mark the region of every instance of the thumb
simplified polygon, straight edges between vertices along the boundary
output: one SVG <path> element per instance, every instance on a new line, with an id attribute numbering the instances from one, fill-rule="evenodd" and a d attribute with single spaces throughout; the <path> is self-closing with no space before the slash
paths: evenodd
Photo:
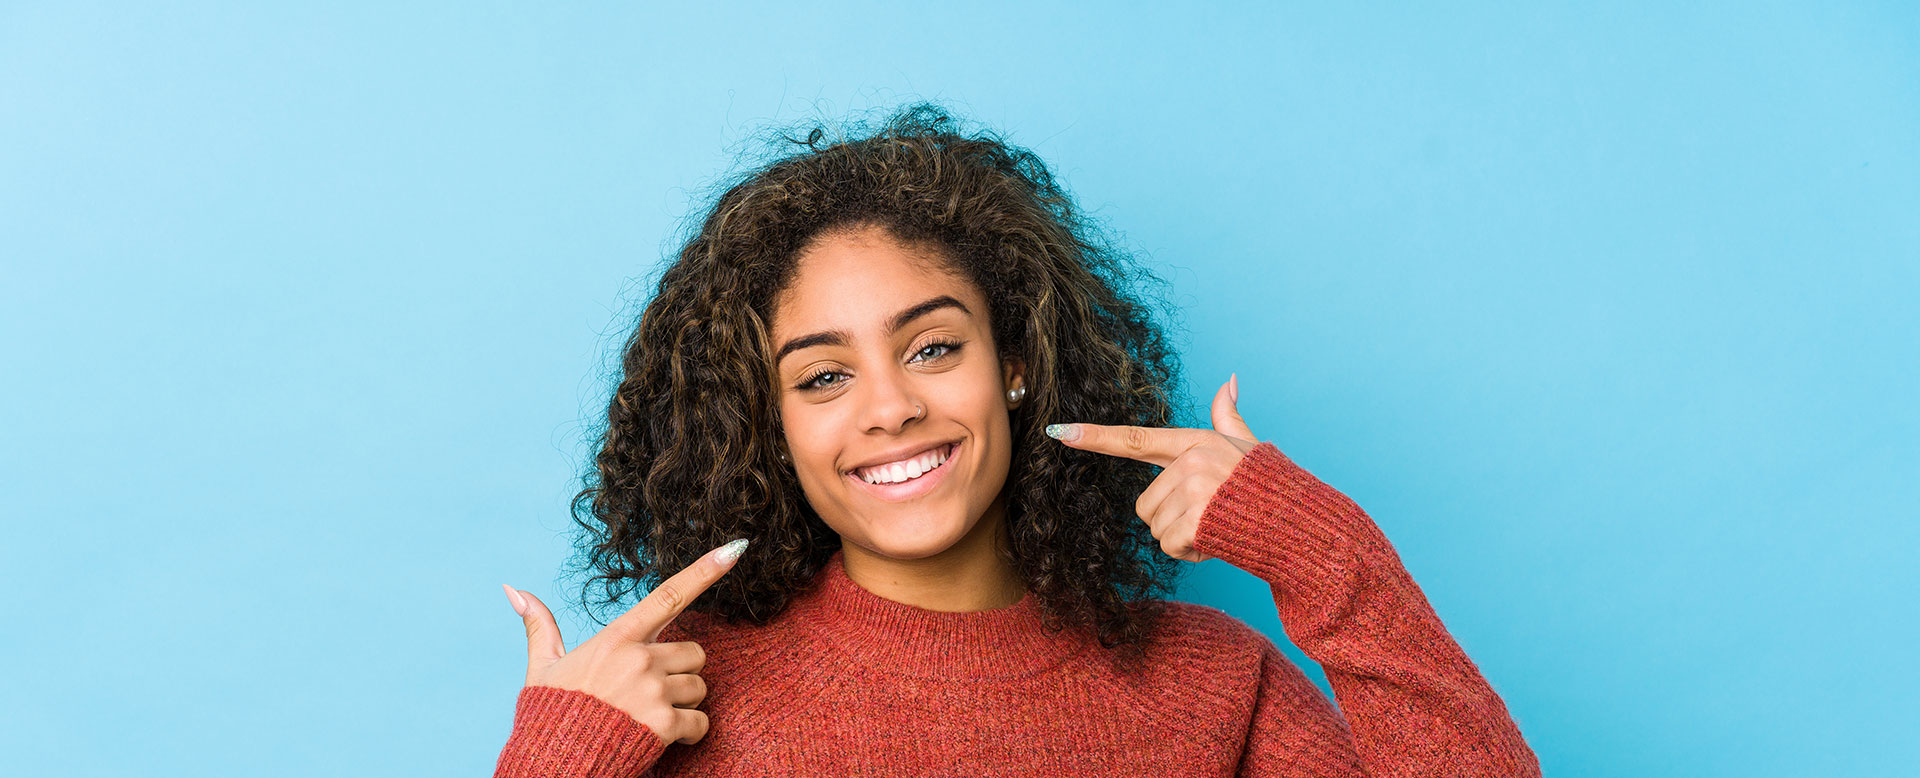
<path id="1" fill-rule="evenodd" d="M 1259 441 L 1237 410 L 1237 373 L 1217 391 L 1211 407 L 1211 418 L 1215 431 L 1225 435 L 1253 442 Z"/>
<path id="2" fill-rule="evenodd" d="M 551 612 L 540 600 L 528 592 L 517 590 L 503 584 L 511 603 L 522 616 L 528 639 L 529 668 L 560 659 L 565 653 L 562 636 Z"/>

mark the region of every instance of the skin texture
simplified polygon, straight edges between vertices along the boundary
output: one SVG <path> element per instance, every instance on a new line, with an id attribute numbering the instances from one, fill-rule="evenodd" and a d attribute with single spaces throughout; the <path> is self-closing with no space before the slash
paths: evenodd
<path id="1" fill-rule="evenodd" d="M 793 281 L 776 302 L 771 342 L 781 345 L 807 334 L 839 330 L 850 336 L 844 344 L 817 344 L 786 353 L 775 367 L 782 387 L 779 399 L 786 450 L 807 500 L 825 523 L 841 537 L 848 577 L 874 593 L 895 601 L 938 611 L 970 611 L 1009 606 L 1026 593 L 1006 551 L 1005 488 L 1013 447 L 1007 391 L 1022 385 L 1023 362 L 1001 359 L 993 339 L 986 298 L 976 286 L 948 269 L 938 247 L 903 245 L 882 228 L 869 226 L 824 234 L 801 252 Z M 954 440 L 961 442 L 942 479 L 930 492 L 901 503 L 880 500 L 847 474 L 858 465 L 901 449 Z M 940 296 L 950 296 L 967 308 L 944 307 L 922 314 L 889 335 L 887 325 L 898 313 Z"/>

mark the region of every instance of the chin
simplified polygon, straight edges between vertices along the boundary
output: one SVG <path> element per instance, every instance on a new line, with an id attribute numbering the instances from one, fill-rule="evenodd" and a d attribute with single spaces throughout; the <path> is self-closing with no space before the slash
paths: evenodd
<path id="1" fill-rule="evenodd" d="M 961 522 L 944 517 L 918 516 L 886 516 L 867 523 L 869 549 L 880 555 L 897 559 L 917 559 L 935 556 L 955 546 L 967 533 L 970 528 Z"/>

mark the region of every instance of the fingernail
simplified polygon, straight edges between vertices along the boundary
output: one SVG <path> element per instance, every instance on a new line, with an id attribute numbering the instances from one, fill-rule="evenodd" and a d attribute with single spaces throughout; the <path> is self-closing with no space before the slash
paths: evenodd
<path id="1" fill-rule="evenodd" d="M 733 564 L 743 554 L 749 543 L 748 539 L 743 538 L 731 541 L 720 548 L 715 555 L 715 559 L 723 566 Z"/>
<path id="2" fill-rule="evenodd" d="M 1080 429 L 1075 424 L 1050 424 L 1045 429 L 1045 433 L 1049 436 L 1062 441 L 1074 441 L 1080 437 Z"/>
<path id="3" fill-rule="evenodd" d="M 518 615 L 524 616 L 528 607 L 523 597 L 514 589 L 508 585 L 502 584 L 503 588 L 510 600 L 510 604 Z"/>
<path id="4" fill-rule="evenodd" d="M 1230 375 L 1229 388 L 1230 397 L 1236 404 L 1238 399 L 1237 390 L 1237 373 L 1235 373 Z"/>

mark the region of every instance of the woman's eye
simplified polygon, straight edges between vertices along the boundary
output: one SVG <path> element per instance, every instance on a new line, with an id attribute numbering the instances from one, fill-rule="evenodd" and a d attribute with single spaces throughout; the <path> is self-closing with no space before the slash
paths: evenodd
<path id="1" fill-rule="evenodd" d="M 927 345 L 916 354 L 927 359 L 936 359 L 946 355 L 958 349 L 958 344 L 940 342 Z M 937 352 L 930 355 L 927 353 L 930 351 Z"/>
<path id="2" fill-rule="evenodd" d="M 822 383 L 822 379 L 840 375 L 840 373 L 832 371 L 825 371 L 805 380 L 799 386 L 803 389 L 819 389 L 830 388 L 832 383 L 838 383 L 835 381 Z"/>

